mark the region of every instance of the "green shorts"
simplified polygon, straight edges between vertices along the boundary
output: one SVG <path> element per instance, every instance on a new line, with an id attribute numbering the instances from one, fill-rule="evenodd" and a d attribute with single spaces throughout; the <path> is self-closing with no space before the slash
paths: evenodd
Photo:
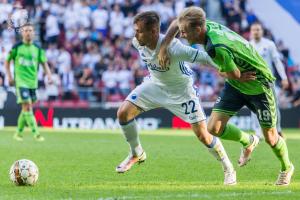
<path id="1" fill-rule="evenodd" d="M 36 89 L 32 89 L 20 87 L 17 87 L 16 90 L 17 102 L 18 104 L 27 103 L 32 103 L 36 102 L 37 98 L 36 93 Z"/>
<path id="2" fill-rule="evenodd" d="M 276 127 L 277 116 L 276 105 L 276 101 L 274 91 L 274 85 L 270 84 L 269 86 L 265 86 L 265 92 L 261 94 L 257 95 L 247 95 L 242 93 L 226 82 L 225 86 L 220 95 L 216 101 L 212 112 L 220 112 L 232 116 L 236 114 L 244 106 L 246 106 L 252 111 L 256 114 L 260 124 L 264 128 L 269 128 Z"/>

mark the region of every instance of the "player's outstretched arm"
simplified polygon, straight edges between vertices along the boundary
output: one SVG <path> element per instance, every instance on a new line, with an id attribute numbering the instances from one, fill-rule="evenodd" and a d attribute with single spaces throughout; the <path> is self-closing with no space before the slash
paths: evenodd
<path id="1" fill-rule="evenodd" d="M 276 47 L 274 43 L 272 41 L 271 46 L 271 52 L 272 60 L 277 71 L 281 79 L 281 86 L 283 89 L 287 89 L 289 86 L 289 84 L 286 72 L 285 73 L 285 68 L 282 62 L 281 62 L 279 54 Z"/>
<path id="2" fill-rule="evenodd" d="M 10 62 L 11 61 L 7 60 L 5 62 L 5 67 L 6 73 L 10 87 L 11 86 L 15 85 L 14 84 L 14 80 L 11 73 L 10 68 Z"/>
<path id="3" fill-rule="evenodd" d="M 202 50 L 196 49 L 186 45 L 182 44 L 180 40 L 176 39 L 174 39 L 168 48 L 168 54 L 171 58 L 176 59 L 180 61 L 185 61 L 191 63 L 197 63 L 205 65 L 209 65 L 214 67 L 218 67 L 217 66 L 206 52 Z"/>
<path id="4" fill-rule="evenodd" d="M 223 72 L 219 72 L 219 75 L 222 77 L 226 78 L 240 80 L 238 81 L 244 82 L 256 80 L 256 73 L 251 71 L 245 72 L 242 73 L 236 71 L 236 72 L 233 73 L 238 73 L 236 75 L 232 74 L 231 76 L 230 73 Z M 238 74 L 240 73 L 240 77 Z M 239 76 L 239 78 L 237 77 Z"/>
<path id="5" fill-rule="evenodd" d="M 43 62 L 45 63 L 41 63 L 44 71 L 48 79 L 48 83 L 51 84 L 53 83 L 52 76 L 49 66 L 47 62 Z"/>
<path id="6" fill-rule="evenodd" d="M 162 68 L 166 68 L 166 66 L 170 64 L 170 56 L 168 50 L 168 48 L 171 42 L 177 34 L 179 30 L 177 22 L 177 19 L 175 19 L 171 24 L 168 29 L 166 35 L 161 44 L 161 45 L 158 56 L 159 64 Z"/>

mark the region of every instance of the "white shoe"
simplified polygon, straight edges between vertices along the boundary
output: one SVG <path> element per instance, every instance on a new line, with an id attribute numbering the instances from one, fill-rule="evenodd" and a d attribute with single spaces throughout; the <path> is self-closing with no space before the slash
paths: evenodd
<path id="1" fill-rule="evenodd" d="M 17 140 L 18 141 L 23 141 L 23 137 L 21 136 L 17 133 L 15 133 L 13 137 L 13 139 Z"/>
<path id="2" fill-rule="evenodd" d="M 294 172 L 294 166 L 292 163 L 291 166 L 288 170 L 284 171 L 282 171 L 280 172 L 277 180 L 275 184 L 275 185 L 280 186 L 286 186 L 290 184 L 291 178 Z"/>
<path id="3" fill-rule="evenodd" d="M 238 162 L 238 166 L 242 167 L 246 165 L 251 159 L 251 155 L 256 146 L 259 144 L 259 139 L 256 135 L 252 135 L 253 139 L 252 145 L 251 143 L 248 147 L 244 148 L 242 148 L 241 154 L 239 159 Z"/>
<path id="4" fill-rule="evenodd" d="M 236 171 L 233 169 L 229 171 L 224 171 L 224 185 L 235 185 L 237 184 L 236 177 Z"/>
<path id="5" fill-rule="evenodd" d="M 116 172 L 121 173 L 123 173 L 131 169 L 132 166 L 137 163 L 141 163 L 145 161 L 146 159 L 146 154 L 144 150 L 143 153 L 139 156 L 134 156 L 130 153 L 128 157 L 122 162 L 121 162 L 119 166 L 117 166 L 116 171 Z"/>
<path id="6" fill-rule="evenodd" d="M 45 141 L 45 138 L 39 134 L 40 135 L 35 135 L 34 138 L 36 141 L 41 142 Z"/>

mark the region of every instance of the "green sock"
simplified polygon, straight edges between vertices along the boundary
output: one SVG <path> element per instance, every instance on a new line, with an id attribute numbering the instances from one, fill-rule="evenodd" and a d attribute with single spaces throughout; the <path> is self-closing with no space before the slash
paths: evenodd
<path id="1" fill-rule="evenodd" d="M 281 163 L 281 171 L 284 171 L 288 169 L 291 165 L 291 163 L 289 159 L 288 150 L 287 146 L 283 138 L 281 137 L 280 136 L 276 144 L 272 149 L 275 154 L 280 161 Z"/>
<path id="2" fill-rule="evenodd" d="M 38 129 L 37 128 L 37 124 L 34 116 L 32 111 L 30 112 L 24 112 L 24 114 L 26 122 L 31 129 L 34 136 L 39 135 Z"/>
<path id="3" fill-rule="evenodd" d="M 242 131 L 238 128 L 232 124 L 227 124 L 221 136 L 219 137 L 226 140 L 230 140 L 239 142 L 245 147 L 246 147 L 252 143 L 253 139 L 253 137 L 249 134 L 246 133 Z"/>
<path id="4" fill-rule="evenodd" d="M 21 111 L 18 118 L 18 122 L 17 126 L 18 124 L 17 130 L 17 134 L 22 137 L 23 135 L 23 131 L 26 124 L 26 122 L 23 111 Z"/>

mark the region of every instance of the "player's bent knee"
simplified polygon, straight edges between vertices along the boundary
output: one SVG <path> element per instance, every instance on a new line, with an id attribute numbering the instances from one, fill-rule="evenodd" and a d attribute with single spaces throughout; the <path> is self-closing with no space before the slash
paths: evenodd
<path id="1" fill-rule="evenodd" d="M 221 135 L 223 130 L 222 127 L 212 123 L 209 123 L 208 126 L 208 132 L 213 135 L 217 136 Z"/>
<path id="2" fill-rule="evenodd" d="M 135 106 L 133 106 L 129 103 L 128 102 L 124 102 L 119 108 L 117 112 L 117 117 L 119 121 L 119 122 L 124 123 L 125 123 L 131 120 L 136 117 L 137 114 L 138 116 L 139 111 L 137 110 Z"/>
<path id="3" fill-rule="evenodd" d="M 128 115 L 129 113 L 127 108 L 123 103 L 119 108 L 117 112 L 117 116 L 119 121 L 122 122 L 126 122 L 128 117 Z"/>
<path id="4" fill-rule="evenodd" d="M 278 139 L 278 135 L 277 137 L 275 136 L 269 136 L 265 137 L 266 144 L 267 143 L 271 146 L 275 146 L 277 142 Z"/>
<path id="5" fill-rule="evenodd" d="M 265 139 L 266 143 L 267 143 L 271 146 L 275 146 L 278 140 L 278 136 L 279 137 L 277 133 L 276 135 L 277 131 L 273 128 L 269 129 L 265 129 L 264 131 Z"/>
<path id="6" fill-rule="evenodd" d="M 128 109 L 125 108 L 127 107 L 122 106 L 118 109 L 117 113 L 117 117 L 120 122 L 126 122 L 130 119 L 127 118 L 129 118 L 128 114 L 129 115 Z"/>

